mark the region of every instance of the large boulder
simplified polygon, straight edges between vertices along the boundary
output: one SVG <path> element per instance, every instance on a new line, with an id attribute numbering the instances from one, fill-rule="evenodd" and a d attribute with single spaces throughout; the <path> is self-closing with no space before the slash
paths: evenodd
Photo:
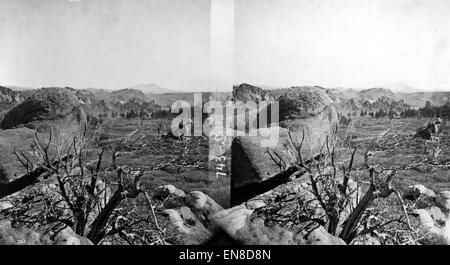
<path id="1" fill-rule="evenodd" d="M 318 155 L 326 150 L 326 145 L 332 146 L 336 138 L 335 134 L 338 126 L 338 118 L 333 101 L 327 94 L 325 89 L 318 87 L 293 87 L 269 92 L 279 103 L 279 126 L 272 126 L 268 128 L 261 128 L 257 130 L 256 135 L 239 136 L 234 139 L 231 147 L 232 151 L 231 198 L 233 205 L 237 204 L 248 198 L 277 186 L 293 173 L 291 166 L 298 162 L 300 157 L 306 160 Z M 301 156 L 297 156 L 299 149 Z M 257 89 L 257 94 L 262 92 Z"/>
<path id="2" fill-rule="evenodd" d="M 326 150 L 325 146 L 320 147 L 317 141 L 313 142 L 309 141 L 303 134 L 292 132 L 285 128 L 278 127 L 260 128 L 257 136 L 247 136 L 237 137 L 233 140 L 231 148 L 231 202 L 234 206 L 258 194 L 262 193 L 290 180 L 292 176 L 299 169 L 295 166 L 302 161 L 307 161 L 320 154 L 320 151 Z M 263 137 L 264 134 L 269 134 L 275 139 L 276 144 L 272 146 L 271 141 L 267 137 Z M 278 135 L 276 138 L 272 136 Z"/>
<path id="3" fill-rule="evenodd" d="M 419 128 L 414 136 L 415 137 L 422 138 L 426 140 L 431 140 L 433 136 L 441 131 L 442 121 L 439 117 L 438 119 L 433 122 L 429 122 L 426 126 Z"/>
<path id="4" fill-rule="evenodd" d="M 36 131 L 48 131 L 49 128 L 54 126 L 58 127 L 69 126 L 66 130 L 74 129 L 79 130 L 81 125 L 83 127 L 86 121 L 86 116 L 79 104 L 77 97 L 65 88 L 42 88 L 34 93 L 19 105 L 9 111 L 5 116 L 0 125 L 0 129 L 11 129 L 21 127 L 25 127 L 38 130 Z"/>
<path id="5" fill-rule="evenodd" d="M 36 146 L 35 131 L 37 134 L 40 142 L 45 145 L 51 138 L 50 152 L 56 155 L 56 147 L 61 154 L 65 154 L 72 145 L 74 137 L 78 136 L 85 130 L 86 122 L 86 115 L 79 103 L 75 95 L 68 88 L 43 88 L 33 92 L 28 98 L 15 107 L 8 111 L 0 124 L 0 157 L 0 161 L 4 166 L 9 175 L 17 172 L 20 173 L 20 165 L 13 153 L 14 148 L 19 152 L 33 152 L 32 146 Z M 33 157 L 29 154 L 29 158 Z"/>
<path id="6" fill-rule="evenodd" d="M 248 101 L 269 101 L 274 100 L 274 98 L 269 92 L 264 90 L 260 88 L 246 83 L 243 83 L 238 86 L 234 86 L 233 89 L 232 95 L 234 100 L 237 101 L 247 102 Z"/>
<path id="7" fill-rule="evenodd" d="M 244 201 L 247 199 L 271 189 L 286 181 L 286 179 L 294 172 L 285 173 L 287 169 L 296 163 L 296 151 L 290 143 L 290 139 L 288 130 L 280 127 L 272 127 L 269 129 L 258 129 L 258 136 L 249 136 L 237 137 L 233 140 L 231 148 L 231 189 L 230 193 L 231 199 L 233 205 Z M 271 147 L 265 147 L 265 143 L 266 137 L 261 136 L 260 131 L 268 131 L 272 135 L 278 134 L 276 146 Z"/>
<path id="8" fill-rule="evenodd" d="M 327 137 L 334 136 L 338 126 L 338 117 L 333 100 L 328 95 L 325 89 L 318 87 L 294 87 L 287 89 L 282 89 L 276 93 L 281 94 L 277 99 L 279 102 L 279 114 L 280 126 L 288 129 L 299 134 L 305 133 L 305 140 L 311 144 L 312 153 L 316 153 L 324 145 Z"/>

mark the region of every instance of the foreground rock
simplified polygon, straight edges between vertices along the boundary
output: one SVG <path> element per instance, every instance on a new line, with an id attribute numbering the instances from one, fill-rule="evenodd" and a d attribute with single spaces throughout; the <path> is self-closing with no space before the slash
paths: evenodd
<path id="1" fill-rule="evenodd" d="M 71 228 L 67 227 L 60 229 L 56 232 L 38 232 L 31 229 L 25 228 L 12 228 L 10 221 L 2 221 L 0 224 L 0 245 L 93 245 L 90 240 L 75 233 Z"/>
<path id="2" fill-rule="evenodd" d="M 288 183 L 281 185 L 274 189 L 263 194 L 257 196 L 243 203 L 228 209 L 216 213 L 213 217 L 213 222 L 222 229 L 235 240 L 244 244 L 297 244 L 304 245 L 319 244 L 330 245 L 339 244 L 337 245 L 346 244 L 341 239 L 330 234 L 326 230 L 327 224 L 322 222 L 324 213 L 320 208 L 317 201 L 311 193 L 306 190 L 310 189 L 308 182 L 305 179 L 299 178 Z M 348 216 L 348 212 L 343 214 L 343 221 Z"/>
<path id="3" fill-rule="evenodd" d="M 420 228 L 423 234 L 427 235 L 430 239 L 432 244 L 439 244 L 450 245 L 450 191 L 442 191 L 436 195 L 435 201 L 435 205 L 430 206 L 422 209 L 418 209 L 414 210 L 413 215 L 417 216 L 420 224 Z"/>
<path id="4" fill-rule="evenodd" d="M 412 185 L 407 187 L 404 192 L 404 197 L 411 200 L 415 200 L 422 196 L 433 198 L 437 197 L 436 196 L 436 194 L 431 190 L 420 184 L 415 184 L 417 185 Z"/>
<path id="5" fill-rule="evenodd" d="M 439 193 L 436 198 L 436 205 L 440 207 L 444 212 L 449 213 L 450 213 L 450 191 L 443 191 Z"/>
<path id="6" fill-rule="evenodd" d="M 186 194 L 172 185 L 159 186 L 154 194 L 153 198 L 159 202 L 164 203 L 165 208 L 164 213 L 167 219 L 167 224 L 169 224 L 169 229 L 173 229 L 182 235 L 177 243 L 184 244 L 203 244 L 212 238 L 217 230 L 217 226 L 211 222 L 212 216 L 224 209 L 207 195 L 199 191 L 193 191 Z"/>
<path id="7" fill-rule="evenodd" d="M 297 162 L 295 152 L 290 143 L 290 139 L 288 134 L 288 130 L 278 127 L 273 127 L 269 130 L 260 128 L 257 132 L 265 130 L 274 135 L 279 134 L 277 144 L 273 147 L 264 147 L 264 141 L 268 138 L 259 136 L 236 137 L 232 143 L 231 150 L 231 189 L 230 193 L 231 199 L 231 204 L 235 205 L 244 201 L 249 198 L 269 190 L 287 181 L 289 177 L 295 170 L 286 171 Z"/>

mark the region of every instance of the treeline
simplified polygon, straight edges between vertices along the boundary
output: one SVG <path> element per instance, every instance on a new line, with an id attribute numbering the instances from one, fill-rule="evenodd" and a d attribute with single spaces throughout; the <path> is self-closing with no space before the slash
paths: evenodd
<path id="1" fill-rule="evenodd" d="M 368 112 L 368 111 L 361 110 L 359 114 L 357 112 L 347 113 L 347 118 L 356 117 L 359 115 L 359 116 L 363 117 L 368 116 L 377 118 L 381 118 L 386 117 L 393 118 L 399 114 L 399 113 L 391 109 L 392 110 L 386 110 L 378 109 L 380 110 L 372 111 Z"/>
<path id="2" fill-rule="evenodd" d="M 96 126 L 104 123 L 102 122 L 107 118 L 112 118 L 135 119 L 143 119 L 141 120 L 150 119 L 170 119 L 174 118 L 175 113 L 173 115 L 169 109 L 158 108 L 150 112 L 145 110 L 134 110 L 134 109 L 127 111 L 123 112 L 115 111 L 114 110 L 109 113 L 106 112 L 97 114 L 87 114 L 87 120 L 88 124 Z"/>
<path id="3" fill-rule="evenodd" d="M 439 117 L 443 118 L 447 117 L 450 117 L 450 104 L 447 104 L 439 106 L 432 106 L 430 101 L 427 101 L 424 107 L 417 109 L 411 109 L 405 110 L 400 113 L 401 118 L 422 117 L 428 118 Z"/>

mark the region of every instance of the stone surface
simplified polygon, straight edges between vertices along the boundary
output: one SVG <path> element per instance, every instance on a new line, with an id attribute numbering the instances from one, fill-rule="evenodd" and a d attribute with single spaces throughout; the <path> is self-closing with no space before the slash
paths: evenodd
<path id="1" fill-rule="evenodd" d="M 183 206 L 178 209 L 168 209 L 163 212 L 168 216 L 171 225 L 175 227 L 178 231 L 182 235 L 180 243 L 190 245 L 194 245 L 201 244 L 209 240 L 212 236 L 211 231 L 206 228 L 196 216 L 188 207 Z"/>
<path id="2" fill-rule="evenodd" d="M 17 228 L 12 228 L 10 221 L 0 221 L 0 245 L 4 244 L 11 245 L 79 245 L 93 245 L 90 240 L 75 233 L 70 227 L 66 227 L 58 230 L 55 232 L 51 231 L 42 233 L 30 229 L 25 227 Z"/>
<path id="3" fill-rule="evenodd" d="M 421 184 L 417 184 L 415 185 L 411 185 L 406 188 L 404 192 L 404 197 L 411 200 L 415 200 L 419 198 L 420 196 L 424 196 L 433 198 L 436 197 L 436 194 L 431 190 L 425 187 L 425 186 Z"/>
<path id="4" fill-rule="evenodd" d="M 280 127 L 274 126 L 267 128 L 262 128 L 256 131 L 256 136 L 238 136 L 233 140 L 231 148 L 232 157 L 231 196 L 232 204 L 235 205 L 247 199 L 246 195 L 251 196 L 272 188 L 283 182 L 283 178 L 289 177 L 293 172 L 288 172 L 287 169 L 299 160 L 298 149 L 300 150 L 301 157 L 306 160 L 318 155 L 325 150 L 328 141 L 330 147 L 335 140 L 335 134 L 338 124 L 337 114 L 333 102 L 324 89 L 317 87 L 294 87 L 285 89 L 281 89 L 269 92 L 279 101 L 280 109 Z M 267 187 L 259 187 L 257 185 L 267 181 Z M 270 136 L 274 137 L 275 141 L 269 141 Z M 270 184 L 270 178 L 274 183 Z M 281 178 L 276 181 L 276 177 Z"/>
<path id="5" fill-rule="evenodd" d="M 245 102 L 250 101 L 269 101 L 274 99 L 274 98 L 269 92 L 262 89 L 258 87 L 244 83 L 237 86 L 233 87 L 233 91 L 232 95 L 234 100 L 237 101 L 241 101 Z"/>
<path id="6" fill-rule="evenodd" d="M 437 194 L 435 201 L 435 205 L 426 208 L 413 210 L 413 214 L 418 218 L 420 226 L 419 227 L 425 235 L 432 236 L 432 244 L 439 244 L 450 245 L 450 213 L 449 209 L 450 203 L 450 191 L 442 191 Z"/>
<path id="7" fill-rule="evenodd" d="M 425 127 L 419 128 L 414 136 L 428 140 L 432 139 L 432 136 L 440 132 L 442 124 L 442 120 L 439 118 L 433 122 L 429 122 Z"/>
<path id="8" fill-rule="evenodd" d="M 287 183 L 279 186 L 271 190 L 257 196 L 243 203 L 215 214 L 213 218 L 214 222 L 236 241 L 246 244 L 345 244 L 342 240 L 330 234 L 326 231 L 327 224 L 322 222 L 324 214 L 311 192 L 306 175 Z M 351 211 L 346 209 L 341 220 L 345 220 L 345 216 Z M 354 189 L 353 183 L 349 183 L 349 190 Z"/>
<path id="9" fill-rule="evenodd" d="M 85 128 L 86 124 L 86 115 L 78 100 L 75 95 L 65 88 L 42 88 L 32 93 L 29 97 L 7 112 L 0 124 L 0 162 L 6 163 L 5 167 L 10 179 L 14 179 L 13 174 L 22 175 L 21 167 L 13 153 L 14 148 L 19 152 L 26 151 L 32 151 L 31 146 L 36 143 L 34 131 L 37 131 L 40 142 L 45 145 L 50 138 L 52 141 L 49 152 L 52 155 L 56 154 L 56 145 L 61 154 L 65 154 L 68 149 L 72 147 L 74 137 L 81 135 Z M 30 154 L 29 157 L 34 158 Z"/>
<path id="10" fill-rule="evenodd" d="M 164 203 L 167 208 L 178 207 L 181 205 L 184 205 L 184 202 L 186 195 L 183 191 L 179 189 L 172 185 L 162 185 L 164 186 L 159 186 L 154 192 L 153 197 L 158 200 L 164 201 Z"/>
<path id="11" fill-rule="evenodd" d="M 154 191 L 154 197 L 160 199 L 164 199 L 170 196 L 183 197 L 187 196 L 186 195 L 183 191 L 179 189 L 174 186 L 169 184 L 170 185 L 166 185 L 160 186 Z"/>
<path id="12" fill-rule="evenodd" d="M 0 129 L 11 129 L 19 127 L 25 127 L 35 129 L 40 132 L 49 130 L 49 128 L 54 126 L 64 128 L 64 132 L 75 128 L 77 132 L 80 128 L 80 127 L 85 125 L 86 120 L 86 116 L 79 104 L 78 99 L 65 88 L 42 88 L 33 94 L 20 104 L 9 111 L 5 116 L 0 125 Z"/>
<path id="13" fill-rule="evenodd" d="M 212 218 L 213 222 L 219 227 L 224 230 L 227 234 L 236 240 L 240 242 L 240 238 L 238 238 L 237 233 L 240 230 L 245 228 L 249 223 L 249 217 L 254 211 L 249 209 L 244 205 L 239 205 L 234 207 L 221 211 L 215 214 Z"/>
<path id="14" fill-rule="evenodd" d="M 223 211 L 223 207 L 216 203 L 212 198 L 200 191 L 193 191 L 186 194 L 181 190 L 171 185 L 159 186 L 153 196 L 157 204 L 163 204 L 165 208 L 164 213 L 167 218 L 165 223 L 169 230 L 175 230 L 180 236 L 176 236 L 177 243 L 191 245 L 204 244 L 213 237 L 217 230 L 217 226 L 211 220 L 216 213 Z"/>
<path id="15" fill-rule="evenodd" d="M 53 244 L 60 245 L 93 245 L 93 244 L 90 240 L 75 233 L 70 227 L 67 227 L 62 230 L 58 232 L 54 238 Z"/>
<path id="16" fill-rule="evenodd" d="M 196 214 L 197 218 L 211 230 L 215 229 L 210 225 L 210 220 L 212 216 L 224 208 L 218 204 L 211 198 L 207 195 L 202 192 L 198 191 L 192 191 L 187 194 L 185 202 L 188 207 Z"/>
<path id="17" fill-rule="evenodd" d="M 0 201 L 0 212 L 10 209 L 14 207 L 11 203 L 12 202 L 6 201 Z"/>
<path id="18" fill-rule="evenodd" d="M 436 205 L 442 209 L 443 211 L 450 212 L 450 191 L 443 191 L 439 193 L 438 194 L 436 198 Z"/>

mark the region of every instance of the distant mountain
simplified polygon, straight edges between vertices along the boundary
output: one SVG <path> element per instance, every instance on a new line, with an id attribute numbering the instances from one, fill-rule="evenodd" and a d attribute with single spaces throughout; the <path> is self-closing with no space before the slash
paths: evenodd
<path id="1" fill-rule="evenodd" d="M 450 92 L 416 92 L 410 93 L 400 92 L 395 94 L 398 99 L 403 99 L 403 100 L 414 108 L 417 108 L 424 107 L 427 101 L 430 101 L 432 105 L 436 106 L 440 106 L 446 104 L 450 101 Z"/>
<path id="2" fill-rule="evenodd" d="M 178 92 L 180 93 L 175 93 L 153 94 L 146 94 L 147 100 L 151 100 L 156 104 L 165 107 L 171 106 L 174 102 L 180 100 L 185 101 L 192 105 L 194 100 L 194 92 Z M 203 102 L 207 100 L 224 101 L 231 98 L 231 92 L 202 92 L 202 100 Z"/>
<path id="3" fill-rule="evenodd" d="M 413 87 L 401 82 L 397 82 L 399 83 L 387 84 L 380 86 L 387 89 L 388 89 L 396 93 L 401 92 L 407 93 L 420 92 L 421 90 L 417 88 Z"/>
<path id="4" fill-rule="evenodd" d="M 9 88 L 15 91 L 21 91 L 32 90 L 36 88 L 29 87 L 13 86 L 6 86 Z"/>
<path id="5" fill-rule="evenodd" d="M 149 83 L 151 84 L 140 84 L 136 86 L 129 88 L 132 89 L 141 90 L 143 93 L 148 94 L 148 93 L 153 94 L 175 93 L 178 92 L 170 89 L 164 88 L 153 83 Z"/>

